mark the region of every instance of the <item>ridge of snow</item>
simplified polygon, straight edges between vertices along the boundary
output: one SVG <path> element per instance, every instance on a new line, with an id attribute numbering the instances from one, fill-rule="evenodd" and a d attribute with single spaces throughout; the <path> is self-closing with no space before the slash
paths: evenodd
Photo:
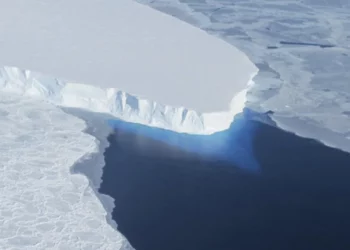
<path id="1" fill-rule="evenodd" d="M 127 121 L 180 132 L 196 134 L 209 134 L 229 128 L 230 125 L 235 115 L 243 110 L 246 99 L 246 93 L 253 84 L 251 79 L 246 88 L 233 96 L 229 110 L 220 112 L 202 113 L 182 107 L 173 107 L 135 96 L 114 88 L 104 88 L 92 85 L 71 82 L 62 80 L 39 73 L 21 69 L 14 67 L 2 67 L 0 70 L 0 91 L 38 98 L 59 106 L 81 108 L 96 112 L 107 113 L 119 118 Z"/>

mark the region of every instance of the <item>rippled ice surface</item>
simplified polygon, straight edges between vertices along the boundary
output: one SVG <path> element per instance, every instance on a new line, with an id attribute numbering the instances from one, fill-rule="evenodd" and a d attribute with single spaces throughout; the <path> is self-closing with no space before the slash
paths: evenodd
<path id="1" fill-rule="evenodd" d="M 0 93 L 0 134 L 1 138 L 0 151 L 0 249 L 12 250 L 65 249 L 108 249 L 112 250 L 125 249 L 129 246 L 122 235 L 106 222 L 106 212 L 86 177 L 81 175 L 73 175 L 70 170 L 72 166 L 80 159 L 84 159 L 97 150 L 96 139 L 84 133 L 85 125 L 83 121 L 65 113 L 58 108 L 43 101 L 8 94 Z M 99 167 L 94 164 L 85 163 L 85 168 L 94 168 Z"/>
<path id="2" fill-rule="evenodd" d="M 215 249 L 226 250 L 310 250 L 349 249 L 350 243 L 347 231 L 350 226 L 350 184 L 350 154 L 327 147 L 313 140 L 303 139 L 274 127 L 242 117 L 233 123 L 230 130 L 210 136 L 193 137 L 117 121 L 110 122 L 115 131 L 108 138 L 110 145 L 104 153 L 106 165 L 103 170 L 100 192 L 112 196 L 115 200 L 115 207 L 112 214 L 113 219 L 118 223 L 118 228 L 137 250 L 190 250 L 194 249 L 209 250 Z M 215 136 L 223 143 L 216 144 Z"/>
<path id="3" fill-rule="evenodd" d="M 284 129 L 293 131 L 303 136 L 320 139 L 331 145 L 350 151 L 350 119 L 349 115 L 350 103 L 350 54 L 350 0 L 327 0 L 323 1 L 313 0 L 274 1 L 266 0 L 243 1 L 237 0 L 139 0 L 139 2 L 146 4 L 201 28 L 212 34 L 220 37 L 244 51 L 260 69 L 260 73 L 255 79 L 256 84 L 249 96 L 249 106 L 255 110 L 274 111 L 273 119 Z"/>

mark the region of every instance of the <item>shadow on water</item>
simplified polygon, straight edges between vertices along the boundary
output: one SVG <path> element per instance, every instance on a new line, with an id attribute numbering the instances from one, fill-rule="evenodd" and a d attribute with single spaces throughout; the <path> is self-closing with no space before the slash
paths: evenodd
<path id="1" fill-rule="evenodd" d="M 110 147 L 106 149 L 104 156 L 106 162 L 100 192 L 110 195 L 115 199 L 115 208 L 112 215 L 120 230 L 137 250 L 297 250 L 314 250 L 350 249 L 350 240 L 348 236 L 350 225 L 350 155 L 332 148 L 328 148 L 315 141 L 301 138 L 273 127 L 243 118 L 235 121 L 229 131 L 206 137 L 185 135 L 118 122 L 112 124 L 115 128 L 115 133 L 109 136 Z"/>

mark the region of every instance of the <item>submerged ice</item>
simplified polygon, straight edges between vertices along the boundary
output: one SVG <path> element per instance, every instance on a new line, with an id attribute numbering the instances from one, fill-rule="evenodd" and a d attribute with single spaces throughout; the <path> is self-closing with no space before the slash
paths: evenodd
<path id="1" fill-rule="evenodd" d="M 139 143 L 134 147 L 144 154 L 149 155 L 156 154 L 155 157 L 165 154 L 167 157 L 176 159 L 178 154 L 178 150 L 196 155 L 200 158 L 215 162 L 222 162 L 226 164 L 233 164 L 237 167 L 252 172 L 259 172 L 259 166 L 255 158 L 253 150 L 253 140 L 256 128 L 255 124 L 249 121 L 249 114 L 241 113 L 235 117 L 235 119 L 227 130 L 214 133 L 210 135 L 197 135 L 173 132 L 164 129 L 154 128 L 139 124 L 131 124 L 120 120 L 110 119 L 108 122 L 113 129 L 122 133 L 133 135 Z M 141 143 L 146 140 L 143 138 L 150 138 L 151 140 L 161 142 L 165 145 L 169 146 L 165 152 L 160 151 L 154 152 L 150 151 L 148 143 Z"/>

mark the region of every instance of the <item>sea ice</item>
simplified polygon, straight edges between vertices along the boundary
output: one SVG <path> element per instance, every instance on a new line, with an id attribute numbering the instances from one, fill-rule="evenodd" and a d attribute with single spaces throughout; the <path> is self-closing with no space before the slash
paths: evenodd
<path id="1" fill-rule="evenodd" d="M 72 175 L 70 171 L 72 165 L 77 161 L 96 151 L 98 147 L 95 138 L 83 132 L 86 124 L 81 120 L 65 113 L 60 109 L 45 102 L 15 95 L 0 93 L 0 132 L 1 136 L 0 155 L 0 249 L 16 249 L 108 249 L 112 250 L 123 249 L 130 246 L 123 236 L 106 222 L 106 211 L 90 186 L 87 178 L 82 175 Z"/>

